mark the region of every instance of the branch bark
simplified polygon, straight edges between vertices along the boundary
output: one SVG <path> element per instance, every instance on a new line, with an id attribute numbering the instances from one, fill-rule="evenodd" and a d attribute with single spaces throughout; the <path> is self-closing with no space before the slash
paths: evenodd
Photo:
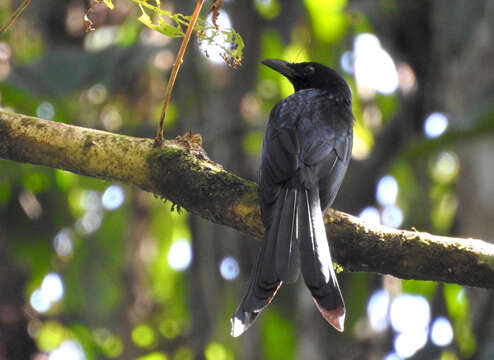
<path id="1" fill-rule="evenodd" d="M 14 161 L 51 167 L 70 171 L 83 175 L 133 185 L 168 200 L 210 221 L 236 229 L 258 239 L 262 238 L 264 230 L 260 218 L 256 184 L 230 173 L 209 159 L 201 146 L 201 136 L 191 134 L 164 142 L 161 148 L 154 148 L 152 139 L 136 138 L 44 120 L 19 114 L 0 111 L 0 158 Z M 482 240 L 437 236 L 422 232 L 391 229 L 383 226 L 371 226 L 350 215 L 334 210 L 329 210 L 325 217 L 326 229 L 335 260 L 345 270 L 383 273 L 406 279 L 431 280 L 494 289 L 494 245 Z"/>

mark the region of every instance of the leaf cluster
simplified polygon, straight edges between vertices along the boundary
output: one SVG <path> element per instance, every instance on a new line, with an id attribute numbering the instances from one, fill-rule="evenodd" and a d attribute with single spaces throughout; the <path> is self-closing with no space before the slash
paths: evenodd
<path id="1" fill-rule="evenodd" d="M 239 33 L 232 28 L 221 28 L 209 23 L 204 18 L 199 18 L 194 28 L 197 37 L 199 42 L 205 42 L 209 45 L 218 46 L 223 52 L 223 58 L 228 65 L 234 67 L 241 65 L 244 46 L 243 40 Z M 185 36 L 185 30 L 190 23 L 191 17 L 180 13 L 175 13 L 165 10 L 160 7 L 160 0 L 152 0 L 153 3 L 147 0 L 131 0 L 138 5 L 142 13 L 138 20 L 149 28 L 159 32 L 166 36 L 174 38 L 180 38 Z M 111 0 L 101 0 L 108 8 L 113 9 L 114 5 Z"/>

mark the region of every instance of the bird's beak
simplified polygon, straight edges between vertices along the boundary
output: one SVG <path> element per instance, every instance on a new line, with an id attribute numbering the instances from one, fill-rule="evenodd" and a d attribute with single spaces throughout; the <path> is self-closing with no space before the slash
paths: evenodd
<path id="1" fill-rule="evenodd" d="M 292 79 L 297 76 L 295 70 L 291 67 L 289 63 L 282 60 L 276 59 L 267 59 L 260 62 L 263 64 L 275 70 L 289 79 Z"/>

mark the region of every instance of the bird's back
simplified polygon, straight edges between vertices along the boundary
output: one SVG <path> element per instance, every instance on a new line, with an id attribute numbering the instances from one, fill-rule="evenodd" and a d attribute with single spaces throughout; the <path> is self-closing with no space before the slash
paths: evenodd
<path id="1" fill-rule="evenodd" d="M 319 185 L 321 195 L 321 205 L 324 209 L 330 206 L 338 189 L 350 159 L 352 143 L 352 133 L 353 117 L 350 106 L 344 98 L 333 95 L 326 91 L 314 89 L 299 90 L 292 95 L 282 100 L 273 108 L 263 143 L 259 176 L 261 204 L 264 213 L 269 216 L 270 206 L 275 200 L 280 189 L 285 185 L 295 188 L 312 188 Z M 269 224 L 269 219 L 263 217 Z"/>

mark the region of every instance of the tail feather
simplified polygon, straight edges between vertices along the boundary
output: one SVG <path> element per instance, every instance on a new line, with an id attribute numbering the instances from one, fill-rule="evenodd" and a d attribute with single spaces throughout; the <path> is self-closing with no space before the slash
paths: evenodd
<path id="1" fill-rule="evenodd" d="M 258 255 L 256 265 L 252 272 L 247 291 L 241 301 L 231 319 L 231 335 L 236 338 L 246 331 L 255 321 L 260 313 L 272 300 L 282 283 L 275 270 L 274 264 L 276 245 L 276 236 L 279 226 L 279 221 L 274 223 L 267 229 L 264 241 Z M 273 215 L 273 219 L 279 219 L 283 201 L 281 194 L 276 202 Z"/>
<path id="2" fill-rule="evenodd" d="M 255 321 L 260 313 L 273 299 L 282 282 L 270 276 L 266 277 L 266 271 L 264 258 L 266 258 L 266 247 L 263 245 L 257 259 L 257 263 L 251 276 L 248 289 L 231 319 L 231 335 L 236 338 L 246 331 Z"/>
<path id="3" fill-rule="evenodd" d="M 254 322 L 260 313 L 273 299 L 282 282 L 292 282 L 296 280 L 301 269 L 305 281 L 311 292 L 317 307 L 324 318 L 339 331 L 343 331 L 343 325 L 345 314 L 345 308 L 343 300 L 332 264 L 323 221 L 318 190 L 304 190 L 289 188 L 285 188 L 279 194 L 275 204 L 272 217 L 274 221 L 266 231 L 265 239 L 258 256 L 256 265 L 252 273 L 247 291 L 231 319 L 232 328 L 231 332 L 232 336 L 237 337 L 247 330 Z"/>
<path id="4" fill-rule="evenodd" d="M 330 253 L 325 231 L 318 190 L 300 190 L 297 210 L 299 215 L 301 268 L 304 279 L 311 292 L 317 307 L 324 318 L 334 327 L 339 331 L 343 331 L 345 312 L 345 307 L 341 293 L 333 267 Z"/>
<path id="5" fill-rule="evenodd" d="M 300 257 L 296 226 L 297 212 L 298 191 L 294 189 L 283 189 L 279 195 L 274 206 L 274 212 L 271 218 L 275 220 L 266 231 L 265 239 L 258 256 L 257 262 L 251 277 L 247 291 L 231 319 L 232 328 L 231 332 L 232 336 L 237 337 L 247 330 L 257 318 L 259 314 L 271 301 L 283 282 L 294 282 L 297 278 L 300 270 Z"/>
<path id="6" fill-rule="evenodd" d="M 276 251 L 275 266 L 276 272 L 281 280 L 287 283 L 291 283 L 297 280 L 300 270 L 300 258 L 299 245 L 297 235 L 297 215 L 298 189 L 284 189 L 284 198 L 278 227 L 276 237 Z"/>

